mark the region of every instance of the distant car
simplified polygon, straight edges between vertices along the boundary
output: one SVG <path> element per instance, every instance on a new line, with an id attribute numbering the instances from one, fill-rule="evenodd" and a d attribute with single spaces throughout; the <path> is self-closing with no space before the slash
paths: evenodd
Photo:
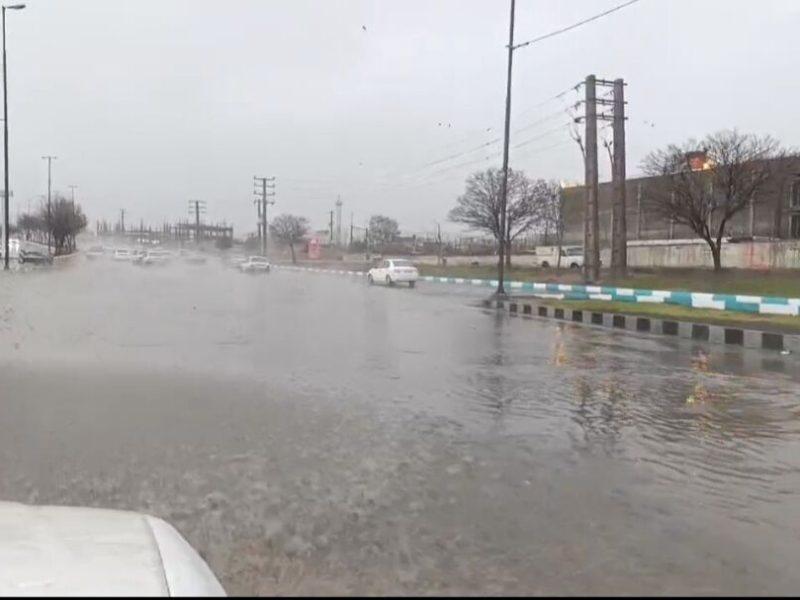
<path id="1" fill-rule="evenodd" d="M 141 264 L 145 266 L 165 265 L 170 261 L 171 257 L 169 252 L 161 250 L 149 250 L 142 255 Z"/>
<path id="2" fill-rule="evenodd" d="M 270 273 L 271 266 L 267 259 L 261 256 L 251 256 L 237 266 L 242 272 L 255 273 L 259 272 L 266 273 Z"/>
<path id="3" fill-rule="evenodd" d="M 567 267 L 573 269 L 579 269 L 583 267 L 584 263 L 584 251 L 582 247 L 566 247 L 561 249 L 561 267 Z M 539 262 L 540 266 L 544 268 L 555 267 L 558 263 L 557 249 L 553 249 L 550 254 L 545 254 Z"/>
<path id="4" fill-rule="evenodd" d="M 204 256 L 196 254 L 190 254 L 183 252 L 182 257 L 187 264 L 191 264 L 195 265 L 204 264 L 207 262 L 207 258 Z"/>
<path id="5" fill-rule="evenodd" d="M 225 596 L 224 590 L 206 563 L 181 535 L 166 521 L 140 513 L 114 510 L 28 505 L 0 502 L 0 554 L 3 558 L 0 579 L 0 596 L 34 595 L 39 596 Z"/>
<path id="6" fill-rule="evenodd" d="M 86 251 L 85 255 L 87 259 L 92 260 L 104 257 L 104 247 L 97 245 L 91 247 Z"/>
<path id="7" fill-rule="evenodd" d="M 115 249 L 113 256 L 113 260 L 118 261 L 131 261 L 133 256 L 130 250 L 126 249 Z"/>
<path id="8" fill-rule="evenodd" d="M 367 279 L 370 284 L 381 283 L 392 286 L 398 283 L 408 283 L 409 287 L 413 288 L 419 278 L 419 272 L 412 262 L 406 259 L 390 258 L 381 261 L 381 264 L 369 270 Z"/>
<path id="9" fill-rule="evenodd" d="M 21 264 L 53 264 L 53 257 L 48 253 L 43 251 L 19 249 L 18 259 Z"/>

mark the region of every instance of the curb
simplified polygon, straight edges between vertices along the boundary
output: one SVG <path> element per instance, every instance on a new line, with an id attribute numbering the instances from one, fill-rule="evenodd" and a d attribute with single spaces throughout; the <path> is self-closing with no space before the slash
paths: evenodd
<path id="1" fill-rule="evenodd" d="M 734 327 L 621 314 L 582 310 L 509 300 L 487 300 L 482 301 L 484 307 L 506 310 L 512 315 L 545 318 L 582 325 L 603 327 L 638 333 L 652 334 L 745 348 L 787 352 L 800 357 L 800 335 L 769 332 Z"/>
<path id="2" fill-rule="evenodd" d="M 515 292 L 528 292 L 540 298 L 563 300 L 590 300 L 670 304 L 696 308 L 702 308 L 738 312 L 779 315 L 800 316 L 800 298 L 789 298 L 656 290 L 596 286 L 508 281 L 506 285 Z M 441 283 L 464 284 L 485 287 L 497 287 L 497 280 L 460 278 L 429 276 L 421 276 L 420 281 Z"/>

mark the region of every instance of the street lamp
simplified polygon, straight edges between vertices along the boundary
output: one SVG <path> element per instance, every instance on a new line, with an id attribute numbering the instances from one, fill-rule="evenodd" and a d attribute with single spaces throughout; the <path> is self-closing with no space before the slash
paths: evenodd
<path id="1" fill-rule="evenodd" d="M 6 10 L 20 10 L 25 8 L 25 4 L 16 4 L 12 5 L 2 5 L 3 53 L 2 59 L 3 65 L 3 73 L 4 125 L 4 235 L 4 270 L 9 270 L 9 176 L 8 153 L 8 136 L 7 73 L 6 46 L 6 29 L 5 25 L 6 15 Z"/>

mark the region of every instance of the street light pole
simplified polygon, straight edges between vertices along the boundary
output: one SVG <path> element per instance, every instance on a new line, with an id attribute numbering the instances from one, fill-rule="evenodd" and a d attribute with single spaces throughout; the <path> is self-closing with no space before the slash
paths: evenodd
<path id="1" fill-rule="evenodd" d="M 508 53 L 506 100 L 505 109 L 504 141 L 500 213 L 499 258 L 498 265 L 498 284 L 496 296 L 502 297 L 506 295 L 504 287 L 505 263 L 505 255 L 508 250 L 507 245 L 507 203 L 508 181 L 510 124 L 511 112 L 512 72 L 513 61 L 514 43 L 515 0 L 510 0 L 510 19 Z"/>
<path id="2" fill-rule="evenodd" d="M 52 223 L 51 206 L 51 195 L 52 181 L 51 172 L 52 160 L 56 159 L 58 158 L 55 156 L 46 155 L 41 158 L 48 161 L 48 185 L 47 208 L 47 235 L 48 255 L 51 250 L 51 237 Z"/>
<path id="3" fill-rule="evenodd" d="M 4 241 L 4 249 L 3 253 L 4 265 L 4 270 L 9 270 L 9 172 L 8 149 L 8 124 L 7 81 L 6 37 L 6 29 L 5 25 L 6 9 L 15 10 L 20 10 L 24 8 L 25 4 L 18 4 L 16 5 L 2 6 L 3 52 L 2 63 L 3 61 L 3 81 L 4 135 L 4 229 L 3 233 Z"/>

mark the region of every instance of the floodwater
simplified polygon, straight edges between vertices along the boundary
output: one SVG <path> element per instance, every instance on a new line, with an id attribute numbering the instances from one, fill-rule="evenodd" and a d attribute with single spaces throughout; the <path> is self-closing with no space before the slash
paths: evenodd
<path id="1" fill-rule="evenodd" d="M 413 289 L 370 287 L 357 278 L 276 271 L 267 276 L 247 276 L 217 264 L 144 268 L 122 263 L 80 261 L 70 267 L 9 275 L 0 279 L 0 500 L 137 509 L 171 521 L 205 557 L 230 594 L 797 594 L 800 588 L 800 368 L 797 358 L 508 316 L 476 306 L 481 291 L 430 284 Z"/>

